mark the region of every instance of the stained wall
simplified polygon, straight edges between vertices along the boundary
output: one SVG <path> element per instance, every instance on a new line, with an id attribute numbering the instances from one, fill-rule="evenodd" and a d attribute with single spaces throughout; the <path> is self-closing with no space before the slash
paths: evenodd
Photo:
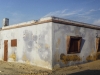
<path id="1" fill-rule="evenodd" d="M 31 64 L 42 67 L 50 69 L 52 68 L 52 24 L 50 21 L 49 23 L 45 23 L 41 24 L 28 26 L 24 27 L 11 29 L 5 30 L 0 31 L 0 60 L 4 60 L 4 40 L 8 40 L 8 60 L 6 61 L 10 62 L 14 61 L 15 62 L 19 62 Z M 11 45 L 11 40 L 13 39 L 17 39 L 17 46 L 13 47 Z"/>
<path id="2" fill-rule="evenodd" d="M 93 29 L 81 27 L 69 25 L 66 25 L 57 23 L 53 23 L 53 27 L 51 28 L 53 28 L 52 35 L 53 41 L 52 46 L 53 50 L 52 48 L 53 53 L 52 51 L 53 55 L 52 53 L 53 62 L 52 60 L 53 64 L 52 63 L 53 67 L 58 66 L 62 67 L 67 66 L 78 64 L 85 63 L 90 61 L 97 60 L 100 56 L 99 52 L 98 54 L 96 48 L 96 37 L 100 37 L 100 30 Z M 82 39 L 80 53 L 68 54 L 67 51 L 67 42 L 68 44 L 67 40 L 67 36 L 78 36 L 82 37 Z"/>
<path id="3" fill-rule="evenodd" d="M 9 26 L 7 30 L 1 30 L 0 33 L 0 60 L 4 60 L 4 40 L 8 40 L 8 60 L 6 61 L 10 62 L 14 61 L 15 62 L 19 62 L 31 64 L 42 67 L 50 69 L 52 69 L 52 67 L 58 66 L 62 67 L 67 66 L 84 63 L 91 61 L 93 61 L 99 58 L 100 58 L 100 53 L 97 53 L 96 46 L 96 38 L 97 36 L 100 37 L 100 30 L 93 29 L 89 28 L 74 26 L 70 25 L 58 24 L 60 23 L 47 22 L 49 23 L 45 23 L 34 25 L 17 28 L 9 29 Z M 67 53 L 67 36 L 78 36 L 82 37 L 82 41 L 81 46 L 80 53 L 70 54 Z M 17 39 L 17 46 L 15 47 L 11 47 L 11 40 L 13 39 Z"/>

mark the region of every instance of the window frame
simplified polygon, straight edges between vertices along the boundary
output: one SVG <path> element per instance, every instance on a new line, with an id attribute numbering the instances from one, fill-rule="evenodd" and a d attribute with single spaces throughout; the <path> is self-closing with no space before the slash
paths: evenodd
<path id="1" fill-rule="evenodd" d="M 67 54 L 71 54 L 80 53 L 81 44 L 82 38 L 83 37 L 75 36 L 67 36 Z M 78 45 L 77 49 L 78 49 L 76 52 L 75 48 L 74 50 L 70 50 L 72 46 L 74 47 L 75 47 L 75 42 L 77 42 L 77 47 Z M 73 45 L 71 46 L 72 43 Z M 72 42 L 72 40 L 73 40 L 73 41 Z M 73 52 L 72 53 L 72 51 L 73 51 Z"/>
<path id="2" fill-rule="evenodd" d="M 17 47 L 17 39 L 11 39 L 11 47 Z"/>
<path id="3" fill-rule="evenodd" d="M 96 51 L 99 52 L 100 52 L 100 37 L 97 37 L 96 40 Z"/>

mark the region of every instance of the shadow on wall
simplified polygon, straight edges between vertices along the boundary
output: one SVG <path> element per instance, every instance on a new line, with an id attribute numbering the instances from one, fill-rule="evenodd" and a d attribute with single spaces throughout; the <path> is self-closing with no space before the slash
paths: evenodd
<path id="1" fill-rule="evenodd" d="M 78 72 L 70 74 L 67 75 L 100 75 L 100 70 L 86 70 L 84 71 Z"/>
<path id="2" fill-rule="evenodd" d="M 80 53 L 82 49 L 85 42 L 84 38 L 83 40 L 82 38 L 81 44 Z"/>

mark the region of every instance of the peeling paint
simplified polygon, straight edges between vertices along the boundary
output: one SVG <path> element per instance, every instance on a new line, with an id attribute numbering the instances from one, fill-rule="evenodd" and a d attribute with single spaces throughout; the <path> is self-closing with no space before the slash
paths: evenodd
<path id="1" fill-rule="evenodd" d="M 11 57 L 15 62 L 16 58 L 16 55 L 17 54 L 13 53 L 10 55 L 10 59 Z"/>
<path id="2" fill-rule="evenodd" d="M 89 61 L 85 60 L 89 58 L 90 60 L 90 56 L 92 56 L 91 60 L 95 59 L 92 57 L 98 57 L 99 59 L 99 54 L 98 52 L 97 56 L 94 56 L 96 52 L 96 40 L 95 42 L 96 37 L 96 33 L 97 33 L 99 38 L 100 36 L 99 37 L 100 33 L 100 30 L 97 30 L 83 27 L 75 26 L 73 24 L 73 26 L 66 24 L 68 25 L 56 23 L 53 23 L 53 39 L 54 37 L 53 44 L 53 53 L 52 51 L 53 55 L 53 66 L 59 63 L 61 67 L 68 66 L 66 65 L 71 65 L 75 64 L 74 65 L 78 63 L 82 63 L 87 62 Z M 66 36 L 78 36 L 82 37 L 82 40 L 80 48 L 80 53 L 76 54 L 78 53 L 68 54 L 67 51 L 67 47 L 68 49 L 67 44 L 69 42 L 66 42 Z M 61 41 L 59 45 L 58 44 L 58 39 L 61 39 Z M 60 55 L 61 56 L 58 56 L 58 52 Z M 63 62 L 66 63 L 68 64 L 64 64 L 62 62 Z M 61 62 L 58 61 L 63 61 Z M 92 50 L 92 54 L 91 52 Z M 58 60 L 59 59 L 61 60 Z"/>
<path id="3" fill-rule="evenodd" d="M 100 37 L 100 30 L 95 30 L 100 28 L 94 28 L 94 26 L 88 26 L 83 24 L 83 25 L 83 27 L 78 27 L 81 26 L 82 26 L 76 23 L 77 25 L 71 23 L 72 25 L 65 23 L 61 24 L 60 22 L 50 22 L 49 20 L 49 23 L 46 23 L 46 22 L 42 24 L 43 23 L 36 25 L 31 25 L 26 27 L 26 23 L 21 25 L 24 25 L 22 26 L 16 25 L 18 26 L 5 27 L 2 29 L 8 29 L 6 30 L 1 30 L 0 35 L 0 58 L 4 58 L 4 40 L 8 40 L 8 59 L 11 58 L 19 62 L 24 62 L 30 64 L 30 63 L 35 64 L 39 66 L 50 68 L 54 67 L 57 64 L 62 67 L 64 66 L 71 65 L 78 63 L 83 63 L 84 61 L 86 62 L 88 61 L 100 59 L 100 52 L 97 52 L 96 54 L 96 48 L 95 44 L 96 32 L 99 37 Z M 81 36 L 82 38 L 82 44 L 80 49 L 81 49 L 80 53 L 76 54 L 67 54 L 67 50 L 66 39 L 65 37 L 67 36 Z M 12 48 L 11 45 L 11 39 L 18 39 L 18 46 L 16 48 Z M 29 23 L 28 21 L 28 24 L 31 24 L 35 22 Z M 60 21 L 60 20 L 61 19 L 57 20 Z M 15 54 L 12 53 L 15 52 Z M 66 22 L 68 21 L 63 21 Z M 16 29 L 13 29 L 14 28 Z M 92 28 L 94 29 L 91 29 Z M 64 63 L 66 64 L 63 64 Z"/>
<path id="4" fill-rule="evenodd" d="M 57 64 L 52 68 L 55 70 L 60 68 L 60 66 L 61 65 Z"/>
<path id="5" fill-rule="evenodd" d="M 47 44 L 45 44 L 45 48 L 48 49 L 50 46 Z"/>
<path id="6" fill-rule="evenodd" d="M 25 62 L 26 64 L 30 64 L 30 61 L 26 60 Z"/>
<path id="7" fill-rule="evenodd" d="M 1 39 L 0 42 L 1 46 L 0 53 L 0 58 L 4 58 L 4 40 L 8 40 L 8 58 L 7 56 L 8 60 L 6 61 L 11 62 L 16 61 L 18 62 L 30 64 L 36 64 L 38 66 L 46 67 L 51 68 L 52 62 L 52 41 L 51 43 L 52 38 L 51 35 L 52 37 L 51 31 L 52 33 L 52 23 L 45 23 L 43 24 L 35 25 L 19 28 L 12 29 L 6 30 L 1 31 L 0 34 Z M 15 47 L 11 47 L 11 40 L 13 39 L 17 39 L 17 46 Z"/>
<path id="8" fill-rule="evenodd" d="M 60 44 L 61 40 L 59 37 L 56 44 L 56 48 L 58 48 Z"/>
<path id="9" fill-rule="evenodd" d="M 31 51 L 32 51 L 33 43 L 33 36 L 31 35 L 33 35 L 31 31 L 29 30 L 25 30 L 23 33 L 23 39 L 25 42 L 26 47 L 25 45 L 26 49 L 26 50 Z"/>
<path id="10" fill-rule="evenodd" d="M 88 61 L 94 61 L 100 59 L 100 52 L 98 52 L 93 55 L 90 54 L 86 59 Z"/>
<path id="11" fill-rule="evenodd" d="M 81 58 L 77 55 L 68 55 L 66 56 L 65 54 L 61 54 L 60 57 L 60 58 L 62 61 L 62 62 L 66 64 L 68 61 L 81 61 Z"/>
<path id="12" fill-rule="evenodd" d="M 59 52 L 60 49 L 59 48 L 61 41 L 61 39 L 59 37 L 56 43 L 56 60 L 58 63 L 60 59 L 59 58 L 60 55 Z"/>
<path id="13" fill-rule="evenodd" d="M 28 59 L 25 53 L 24 52 L 22 59 L 25 61 L 29 60 Z"/>

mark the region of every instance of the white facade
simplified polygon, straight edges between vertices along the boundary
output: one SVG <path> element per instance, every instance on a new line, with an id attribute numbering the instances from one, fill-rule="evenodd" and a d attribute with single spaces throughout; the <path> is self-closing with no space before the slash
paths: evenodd
<path id="1" fill-rule="evenodd" d="M 3 26 L 0 32 L 0 60 L 4 60 L 6 56 L 7 58 L 7 60 L 5 61 L 12 62 L 17 62 L 26 63 L 42 67 L 50 69 L 52 69 L 56 66 L 58 66 L 62 67 L 76 64 L 81 63 L 88 62 L 87 57 L 92 55 L 94 58 L 93 53 L 95 54 L 97 53 L 96 46 L 96 41 L 95 41 L 97 36 L 100 37 L 100 27 L 98 26 L 90 25 L 83 23 L 67 20 L 54 17 L 46 17 L 48 18 L 43 18 L 39 20 L 35 21 L 35 20 L 27 22 L 17 24 L 4 27 Z M 80 53 L 70 54 L 68 54 L 66 50 L 67 48 L 67 36 L 81 36 L 82 38 L 81 50 Z M 62 60 L 61 58 L 61 54 L 62 54 L 66 55 L 63 57 L 67 58 L 67 54 L 69 57 L 73 55 L 78 56 L 80 60 L 77 61 L 78 57 L 75 62 L 74 60 L 73 62 L 74 58 L 68 62 L 67 59 Z M 12 44 L 11 40 L 15 40 L 13 39 L 17 40 L 17 44 L 16 46 L 12 46 Z M 7 40 L 7 52 L 5 56 L 5 45 L 4 41 Z M 92 60 L 91 58 L 90 60 Z M 68 63 L 65 63 L 66 62 Z"/>
<path id="2" fill-rule="evenodd" d="M 0 50 L 0 59 L 3 60 L 4 60 L 4 40 L 8 40 L 8 60 L 6 60 L 11 62 L 12 61 L 27 63 L 42 67 L 50 69 L 52 68 L 52 24 L 50 21 L 49 23 L 45 23 L 41 24 L 28 26 L 24 27 L 17 28 L 5 30 L 1 30 L 0 35 L 0 43 L 1 41 Z M 13 47 L 11 47 L 11 40 L 14 40 L 12 39 L 17 39 L 17 46 Z M 7 27 L 11 27 L 13 26 L 9 26 Z"/>

